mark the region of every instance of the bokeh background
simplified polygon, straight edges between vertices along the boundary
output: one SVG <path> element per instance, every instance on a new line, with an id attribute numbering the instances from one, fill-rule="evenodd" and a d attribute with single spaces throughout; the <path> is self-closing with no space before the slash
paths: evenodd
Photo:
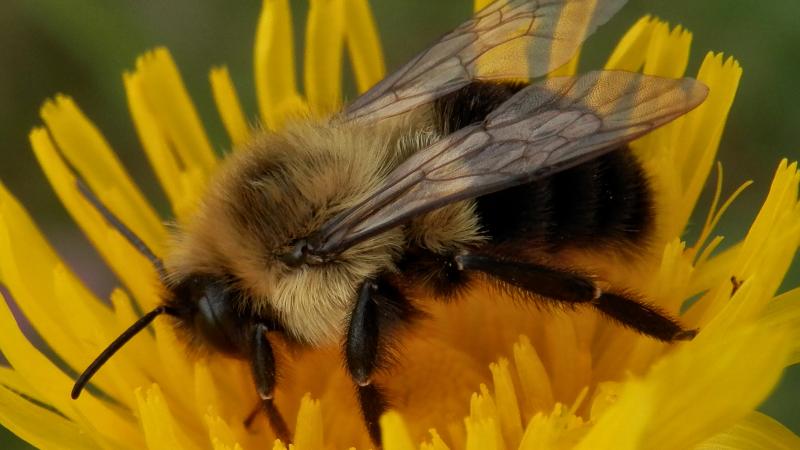
<path id="1" fill-rule="evenodd" d="M 251 61 L 253 37 L 261 0 L 187 0 L 122 0 L 111 2 L 99 0 L 1 0 L 0 5 L 0 179 L 22 201 L 59 252 L 97 293 L 105 298 L 116 282 L 56 199 L 32 155 L 27 139 L 30 128 L 40 123 L 37 112 L 43 100 L 61 91 L 74 97 L 86 114 L 99 126 L 133 176 L 166 217 L 166 201 L 144 159 L 127 111 L 120 74 L 133 66 L 136 56 L 158 44 L 170 48 L 217 149 L 224 150 L 228 142 L 214 109 L 208 83 L 208 70 L 214 65 L 227 64 L 250 118 L 256 118 Z M 780 158 L 800 159 L 800 25 L 800 2 L 796 0 L 772 0 L 766 3 L 737 0 L 631 0 L 624 10 L 594 36 L 585 48 L 582 69 L 599 67 L 623 32 L 641 16 L 650 13 L 694 31 L 694 41 L 689 73 L 695 73 L 707 49 L 737 56 L 744 69 L 744 75 L 718 156 L 725 166 L 725 193 L 729 193 L 744 180 L 756 180 L 725 217 L 720 230 L 730 242 L 740 241 L 766 192 Z M 390 71 L 408 59 L 442 33 L 469 17 L 473 0 L 372 0 Z M 800 434 L 800 367 L 789 368 L 783 382 L 761 408 Z M 297 37 L 302 43 L 302 32 L 309 0 L 291 0 Z M 0 427 L 0 449 L 29 448 Z M 800 264 L 796 263 L 783 289 L 800 284 Z M 298 66 L 302 66 L 302 45 L 297 46 Z M 699 204 L 704 214 L 707 209 L 708 197 Z"/>

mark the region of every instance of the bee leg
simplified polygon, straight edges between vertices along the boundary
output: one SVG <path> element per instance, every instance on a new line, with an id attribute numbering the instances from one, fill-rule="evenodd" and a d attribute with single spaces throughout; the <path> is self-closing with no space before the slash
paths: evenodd
<path id="1" fill-rule="evenodd" d="M 656 307 L 632 296 L 602 292 L 589 278 L 584 275 L 526 262 L 501 259 L 491 256 L 467 253 L 455 256 L 455 265 L 462 270 L 481 272 L 510 285 L 540 296 L 544 299 L 570 305 L 589 304 L 607 317 L 634 330 L 662 341 L 691 340 L 698 331 L 683 328 L 678 322 Z"/>
<path id="2" fill-rule="evenodd" d="M 382 389 L 374 383 L 363 386 L 357 386 L 356 390 L 359 403 L 364 421 L 371 440 L 378 449 L 382 448 L 382 443 L 379 419 L 390 406 Z"/>
<path id="3" fill-rule="evenodd" d="M 407 323 L 419 313 L 393 285 L 384 275 L 377 278 L 366 280 L 361 286 L 356 304 L 351 316 L 345 346 L 345 362 L 349 373 L 356 384 L 358 398 L 364 420 L 373 443 L 380 448 L 380 437 L 379 418 L 388 409 L 388 402 L 381 388 L 374 383 L 371 378 L 376 369 L 386 362 L 386 351 L 381 342 L 386 342 L 386 337 L 398 324 Z"/>
<path id="4" fill-rule="evenodd" d="M 262 324 L 256 324 L 252 348 L 251 363 L 252 373 L 261 402 L 261 406 L 275 435 L 285 443 L 291 443 L 289 430 L 285 421 L 274 403 L 274 392 L 276 377 L 276 365 L 272 347 L 267 337 L 268 328 Z M 253 420 L 248 416 L 249 421 Z"/>
<path id="5" fill-rule="evenodd" d="M 346 366 L 350 375 L 356 384 L 357 395 L 364 420 L 371 439 L 376 446 L 382 446 L 378 420 L 388 407 L 387 401 L 380 388 L 372 383 L 371 377 L 378 364 L 380 323 L 378 305 L 374 298 L 378 291 L 378 284 L 373 280 L 366 280 L 361 286 L 356 304 L 351 316 L 345 346 L 345 357 Z"/>
<path id="6" fill-rule="evenodd" d="M 372 374 L 377 366 L 379 341 L 379 317 L 378 306 L 373 297 L 378 291 L 378 284 L 373 280 L 367 280 L 362 284 L 356 305 L 351 315 L 348 331 L 345 351 L 347 369 L 355 382 L 362 387 L 370 384 Z"/>

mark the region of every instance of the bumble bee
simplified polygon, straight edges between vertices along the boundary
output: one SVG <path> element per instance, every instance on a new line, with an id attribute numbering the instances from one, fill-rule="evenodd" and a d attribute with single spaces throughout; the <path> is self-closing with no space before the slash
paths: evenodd
<path id="1" fill-rule="evenodd" d="M 476 278 L 489 280 L 527 302 L 590 307 L 618 323 L 661 341 L 691 339 L 696 333 L 620 286 L 603 291 L 591 273 L 551 263 L 563 249 L 634 248 L 646 240 L 653 225 L 652 193 L 646 175 L 625 144 L 690 111 L 706 98 L 707 88 L 693 79 L 668 79 L 621 71 L 597 71 L 578 76 L 539 79 L 567 63 L 585 38 L 617 12 L 626 0 L 499 0 L 484 8 L 340 111 L 328 118 L 291 121 L 281 132 L 262 132 L 227 160 L 211 182 L 194 216 L 177 234 L 163 264 L 81 184 L 81 190 L 106 218 L 157 265 L 166 293 L 161 305 L 143 316 L 106 349 L 76 381 L 72 396 L 76 398 L 97 369 L 117 350 L 161 313 L 167 315 L 192 345 L 249 360 L 256 388 L 275 433 L 286 440 L 289 430 L 272 402 L 277 367 L 268 334 L 279 334 L 288 341 L 308 348 L 341 341 L 346 369 L 352 377 L 369 435 L 379 445 L 378 419 L 388 402 L 371 377 L 380 366 L 392 331 L 419 316 L 415 301 L 421 298 L 453 299 Z"/>

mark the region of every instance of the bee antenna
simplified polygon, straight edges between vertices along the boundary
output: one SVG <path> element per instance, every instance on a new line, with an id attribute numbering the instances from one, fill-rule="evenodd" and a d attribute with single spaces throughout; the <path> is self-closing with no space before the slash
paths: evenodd
<path id="1" fill-rule="evenodd" d="M 166 280 L 167 274 L 162 260 L 129 228 L 115 215 L 105 206 L 95 194 L 80 178 L 76 178 L 76 184 L 79 191 L 94 208 L 99 212 L 112 228 L 116 229 L 132 246 L 150 261 L 156 270 L 162 282 Z"/>
<path id="2" fill-rule="evenodd" d="M 101 367 L 120 349 L 132 338 L 146 327 L 158 316 L 162 314 L 175 315 L 175 310 L 164 305 L 160 305 L 147 313 L 140 318 L 124 331 L 107 347 L 100 354 L 81 374 L 75 382 L 71 394 L 72 400 L 77 399 L 85 387 L 96 372 Z"/>

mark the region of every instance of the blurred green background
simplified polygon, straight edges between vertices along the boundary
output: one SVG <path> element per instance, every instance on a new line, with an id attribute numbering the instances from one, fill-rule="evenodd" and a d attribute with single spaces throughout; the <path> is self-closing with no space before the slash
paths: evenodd
<path id="1" fill-rule="evenodd" d="M 154 0 L 105 1 L 95 0 L 1 0 L 0 13 L 0 178 L 27 207 L 59 252 L 94 290 L 104 297 L 116 283 L 56 199 L 32 155 L 26 134 L 39 123 L 38 110 L 43 100 L 61 91 L 74 97 L 86 114 L 99 126 L 134 177 L 163 214 L 167 213 L 166 203 L 144 159 L 129 118 L 120 73 L 133 67 L 135 56 L 160 44 L 170 48 L 218 150 L 224 149 L 228 143 L 214 109 L 208 84 L 208 71 L 212 65 L 227 64 L 250 118 L 255 118 L 251 57 L 252 41 L 261 2 L 257 0 L 224 1 Z M 733 0 L 629 0 L 629 5 L 591 40 L 584 52 L 583 69 L 600 66 L 620 35 L 643 14 L 650 13 L 694 31 L 694 52 L 688 73 L 694 74 L 707 49 L 737 56 L 745 71 L 719 155 L 725 167 L 725 193 L 729 193 L 745 179 L 756 181 L 727 213 L 720 230 L 730 243 L 740 240 L 766 193 L 772 175 L 781 157 L 800 158 L 800 85 L 797 81 L 800 71 L 800 1 L 778 0 L 757 3 Z M 392 2 L 372 0 L 390 71 L 441 34 L 470 15 L 472 0 L 409 0 Z M 782 384 L 761 408 L 800 434 L 800 368 L 790 368 Z M 290 0 L 295 12 L 296 34 L 300 40 L 308 4 L 306 0 Z M 28 448 L 0 428 L 0 448 Z M 800 285 L 800 269 L 796 263 L 784 287 Z M 700 211 L 707 211 L 708 198 L 701 199 Z M 296 45 L 300 61 L 302 45 Z"/>

